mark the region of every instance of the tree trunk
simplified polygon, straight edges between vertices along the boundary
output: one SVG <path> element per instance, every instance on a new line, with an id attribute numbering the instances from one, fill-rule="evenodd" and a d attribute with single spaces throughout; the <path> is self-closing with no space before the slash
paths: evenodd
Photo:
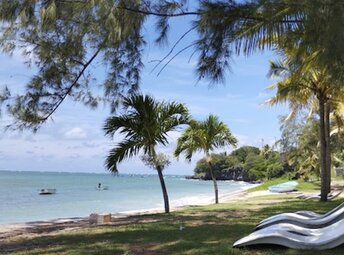
<path id="1" fill-rule="evenodd" d="M 318 97 L 319 103 L 319 110 L 320 120 L 319 131 L 320 151 L 320 163 L 321 183 L 321 201 L 327 201 L 328 191 L 329 191 L 328 184 L 328 177 L 326 159 L 326 138 L 325 117 L 325 101 L 323 97 Z"/>
<path id="2" fill-rule="evenodd" d="M 157 170 L 161 186 L 163 195 L 164 203 L 165 213 L 169 213 L 170 212 L 169 203 L 168 195 L 166 187 L 163 176 L 162 169 L 158 167 Z"/>
<path id="3" fill-rule="evenodd" d="M 216 178 L 213 171 L 213 167 L 210 161 L 208 161 L 210 172 L 214 187 L 215 197 L 215 203 L 217 204 L 219 203 L 218 194 L 218 188 Z"/>
<path id="4" fill-rule="evenodd" d="M 331 191 L 331 155 L 330 136 L 330 102 L 328 101 L 326 102 L 325 103 L 325 130 L 326 148 L 326 165 L 327 179 L 327 183 L 328 193 L 332 192 Z"/>

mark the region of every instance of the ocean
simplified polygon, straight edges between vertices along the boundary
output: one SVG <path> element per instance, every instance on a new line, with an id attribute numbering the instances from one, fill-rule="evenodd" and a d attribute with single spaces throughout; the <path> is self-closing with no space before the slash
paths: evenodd
<path id="1" fill-rule="evenodd" d="M 122 175 L 114 176 L 110 174 L 51 172 L 36 172 L 0 171 L 0 224 L 19 223 L 60 218 L 77 217 L 83 217 L 95 212 L 110 212 L 114 213 L 140 210 L 163 209 L 163 200 L 158 175 Z M 188 180 L 181 176 L 167 176 L 165 178 L 171 207 L 211 203 L 214 198 L 213 183 L 209 181 Z M 247 183 L 230 181 L 218 181 L 219 196 L 247 188 L 252 185 Z M 40 190 L 44 188 L 53 188 L 58 191 L 53 195 L 39 195 Z M 107 186 L 109 190 L 98 190 L 97 186 L 100 182 L 103 187 Z"/>

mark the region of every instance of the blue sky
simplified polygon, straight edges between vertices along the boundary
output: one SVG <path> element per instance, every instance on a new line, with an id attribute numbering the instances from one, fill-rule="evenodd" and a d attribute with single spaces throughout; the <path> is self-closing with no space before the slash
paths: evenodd
<path id="1" fill-rule="evenodd" d="M 273 58 L 272 53 L 256 54 L 248 58 L 240 57 L 233 59 L 231 72 L 227 74 L 226 83 L 210 87 L 207 81 L 196 82 L 196 78 L 194 74 L 195 59 L 188 61 L 190 52 L 177 56 L 158 77 L 156 72 L 151 72 L 154 65 L 151 60 L 160 59 L 165 55 L 169 48 L 161 49 L 152 44 L 151 23 L 147 23 L 146 28 L 146 37 L 149 43 L 144 55 L 145 68 L 142 75 L 141 91 L 152 95 L 161 100 L 173 100 L 185 103 L 193 116 L 197 119 L 203 119 L 210 114 L 215 114 L 228 125 L 232 132 L 239 139 L 239 146 L 246 145 L 261 146 L 262 142 L 272 144 L 280 135 L 278 117 L 287 113 L 287 107 L 281 106 L 272 108 L 260 105 L 274 94 L 265 89 L 275 81 L 267 79 L 268 61 Z M 28 132 L 19 133 L 13 132 L 0 133 L 0 170 L 90 172 L 105 173 L 104 161 L 108 151 L 121 138 L 116 136 L 114 142 L 104 136 L 101 129 L 105 119 L 109 114 L 109 109 L 101 106 L 95 110 L 91 110 L 75 102 L 66 101 L 53 117 L 53 121 L 49 121 L 35 134 Z M 5 85 L 20 92 L 34 70 L 28 68 L 23 64 L 24 60 L 18 52 L 11 57 L 0 55 L 0 86 Z M 165 174 L 191 174 L 196 162 L 202 155 L 196 155 L 194 160 L 189 164 L 182 159 L 174 160 L 170 167 L 165 170 Z M 154 173 L 154 171 L 145 167 L 139 158 L 133 158 L 120 165 L 119 169 L 121 173 Z M 170 145 L 159 149 L 168 154 L 172 153 L 180 132 L 172 132 L 170 136 Z M 103 66 L 95 64 L 92 71 L 100 80 L 104 70 Z M 183 31 L 173 32 L 170 38 L 170 47 Z M 3 116 L 0 121 L 0 128 L 4 127 L 9 120 L 7 116 Z M 177 28 L 185 24 L 186 20 L 181 20 L 174 24 Z M 184 44 L 193 40 L 195 36 L 191 34 Z M 226 148 L 227 153 L 233 148 Z"/>

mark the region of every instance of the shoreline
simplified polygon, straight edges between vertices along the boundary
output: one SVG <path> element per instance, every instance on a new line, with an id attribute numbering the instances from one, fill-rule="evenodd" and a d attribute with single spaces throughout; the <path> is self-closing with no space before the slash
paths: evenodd
<path id="1" fill-rule="evenodd" d="M 21 223 L 10 223 L 0 224 L 0 240 L 10 237 L 19 235 L 43 233 L 55 233 L 61 231 L 81 228 L 86 227 L 98 226 L 100 225 L 89 224 L 89 216 L 77 216 L 75 217 L 60 218 L 37 221 L 33 221 Z M 120 222 L 126 219 L 130 222 L 130 217 L 161 213 L 165 212 L 163 208 L 148 208 L 150 209 L 133 210 L 118 212 L 106 212 L 111 214 L 111 222 L 104 225 L 111 225 L 113 222 L 116 226 L 116 221 Z M 247 189 L 249 189 L 259 185 L 260 184 L 252 184 L 239 190 L 225 193 L 218 197 L 221 203 L 234 202 L 243 198 Z M 171 207 L 171 212 L 174 211 L 194 206 L 199 206 L 208 205 L 214 203 L 214 198 L 206 201 L 204 200 L 196 203 Z M 243 196 L 237 196 L 241 193 Z M 104 212 L 95 212 L 99 214 Z"/>
<path id="2" fill-rule="evenodd" d="M 116 215 L 121 216 L 127 216 L 125 217 L 131 216 L 148 214 L 155 213 L 163 213 L 165 209 L 161 208 L 148 208 L 150 209 L 135 210 L 131 210 L 114 213 L 110 213 L 116 218 Z M 250 184 L 246 186 L 248 187 L 243 187 L 242 189 L 225 193 L 219 196 L 220 204 L 221 202 L 225 203 L 233 201 L 233 198 L 237 198 L 236 196 L 239 194 L 244 194 L 248 189 L 253 188 L 261 184 Z M 214 198 L 207 198 L 207 200 L 203 200 L 197 203 L 188 204 L 173 206 L 171 206 L 171 211 L 174 211 L 179 209 L 186 208 L 194 206 L 200 206 L 213 204 L 215 200 Z M 170 203 L 171 205 L 171 200 Z"/>
<path id="3" fill-rule="evenodd" d="M 86 173 L 84 176 L 64 174 L 57 177 L 35 171 L 35 175 L 10 171 L 9 174 L 1 175 L 8 182 L 0 188 L 3 202 L 0 208 L 0 225 L 44 221 L 55 219 L 78 217 L 87 217 L 92 213 L 99 213 L 103 212 L 112 213 L 125 213 L 130 210 L 137 212 L 163 208 L 163 202 L 161 194 L 161 189 L 156 180 L 158 175 L 126 175 L 110 178 L 101 173 L 102 178 L 95 179 L 93 175 Z M 211 198 L 213 198 L 213 189 L 211 181 L 193 181 L 185 179 L 185 176 L 177 176 L 171 175 L 166 179 L 170 193 L 170 208 L 185 205 L 206 204 L 211 203 Z M 246 186 L 250 187 L 252 184 L 240 181 L 218 181 L 220 195 L 239 190 Z M 56 195 L 50 196 L 38 196 L 40 188 L 54 188 L 57 190 Z M 108 187 L 110 191 L 94 191 L 99 182 Z M 122 194 L 121 192 L 134 187 L 135 191 Z"/>

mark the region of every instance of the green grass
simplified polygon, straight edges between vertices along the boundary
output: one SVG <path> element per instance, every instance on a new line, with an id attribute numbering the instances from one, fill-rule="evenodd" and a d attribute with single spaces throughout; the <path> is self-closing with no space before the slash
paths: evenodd
<path id="1" fill-rule="evenodd" d="M 8 254 L 11 249 L 13 254 L 25 254 L 29 255 L 48 254 L 71 254 L 75 255 L 88 254 L 100 254 L 104 255 L 111 254 L 154 254 L 180 254 L 195 255 L 203 254 L 264 255 L 282 254 L 293 255 L 299 254 L 306 255 L 313 255 L 315 251 L 298 251 L 277 246 L 265 245 L 242 249 L 232 248 L 232 244 L 240 238 L 250 233 L 258 222 L 264 218 L 277 213 L 301 210 L 312 210 L 318 212 L 325 212 L 336 206 L 344 200 L 340 199 L 325 203 L 314 201 L 297 200 L 287 195 L 278 195 L 271 197 L 264 196 L 237 203 L 227 203 L 198 207 L 192 207 L 174 212 L 169 215 L 159 214 L 133 217 L 136 223 L 132 223 L 120 226 L 103 226 L 63 232 L 59 234 L 49 236 L 11 239 L 0 242 L 0 254 Z M 328 251 L 316 251 L 317 255 L 329 254 L 334 255 L 344 254 L 344 246 Z M 179 231 L 180 225 L 184 226 L 185 230 Z"/>
<path id="2" fill-rule="evenodd" d="M 302 180 L 297 180 L 298 184 L 297 189 L 299 191 L 303 191 L 307 192 L 314 191 L 319 191 L 320 189 L 320 181 L 306 182 Z M 248 192 L 252 192 L 259 191 L 268 190 L 268 188 L 269 186 L 278 184 L 289 181 L 291 181 L 286 178 L 282 177 L 283 178 L 272 179 L 274 180 L 268 180 L 258 186 L 247 190 Z"/>

